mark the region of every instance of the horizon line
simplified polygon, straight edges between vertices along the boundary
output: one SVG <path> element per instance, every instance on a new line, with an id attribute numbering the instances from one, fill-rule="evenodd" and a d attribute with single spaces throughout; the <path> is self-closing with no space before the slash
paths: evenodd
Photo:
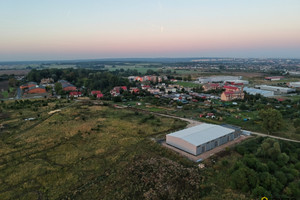
<path id="1" fill-rule="evenodd" d="M 0 64 L 3 63 L 14 63 L 43 62 L 77 62 L 84 61 L 82 62 L 95 61 L 110 61 L 110 62 L 123 60 L 121 59 L 127 60 L 131 59 L 132 61 L 130 62 L 135 62 L 132 60 L 149 59 L 258 59 L 262 60 L 273 59 L 300 60 L 300 58 L 290 57 L 220 57 L 214 56 L 212 57 L 205 56 L 201 57 L 118 57 L 98 58 L 89 58 L 69 59 L 60 59 L 56 60 L 56 59 L 36 60 L 35 59 L 31 60 L 11 60 L 1 61 L 0 59 Z"/>

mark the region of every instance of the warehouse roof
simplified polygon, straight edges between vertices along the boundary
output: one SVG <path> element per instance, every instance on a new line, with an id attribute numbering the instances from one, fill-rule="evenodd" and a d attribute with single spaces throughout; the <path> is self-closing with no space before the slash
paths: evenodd
<path id="1" fill-rule="evenodd" d="M 264 95 L 272 93 L 273 91 L 264 90 L 253 88 L 244 87 L 244 91 L 251 94 L 259 94 Z"/>
<path id="2" fill-rule="evenodd" d="M 183 140 L 196 146 L 206 143 L 220 137 L 222 137 L 228 134 L 235 132 L 235 130 L 217 125 L 203 123 L 203 124 L 189 128 L 179 131 L 178 131 L 167 135 L 179 138 Z"/>

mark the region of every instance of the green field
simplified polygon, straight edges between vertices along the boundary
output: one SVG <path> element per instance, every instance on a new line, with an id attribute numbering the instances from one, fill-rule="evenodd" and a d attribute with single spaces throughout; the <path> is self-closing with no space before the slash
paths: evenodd
<path id="1" fill-rule="evenodd" d="M 190 88 L 200 87 L 203 85 L 191 82 L 187 82 L 179 81 L 174 84 L 177 84 L 184 87 L 192 87 Z"/>

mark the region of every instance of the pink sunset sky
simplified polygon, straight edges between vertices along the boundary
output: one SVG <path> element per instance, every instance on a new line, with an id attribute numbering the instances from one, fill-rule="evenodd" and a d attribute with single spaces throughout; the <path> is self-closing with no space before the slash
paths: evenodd
<path id="1" fill-rule="evenodd" d="M 0 61 L 33 60 L 84 59 L 132 57 L 201 57 L 205 56 L 218 57 L 277 57 L 300 58 L 300 1 L 292 0 L 257 1 L 259 0 L 246 1 L 230 0 L 226 1 L 216 0 L 207 1 L 203 0 L 192 0 L 188 1 L 174 0 L 146 1 L 134 0 L 109 2 L 92 0 L 64 1 L 53 0 L 37 1 L 32 0 L 26 1 L 0 1 Z"/>

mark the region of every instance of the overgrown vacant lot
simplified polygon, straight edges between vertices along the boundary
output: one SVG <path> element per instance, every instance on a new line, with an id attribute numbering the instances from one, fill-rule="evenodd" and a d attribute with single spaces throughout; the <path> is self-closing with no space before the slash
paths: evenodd
<path id="1" fill-rule="evenodd" d="M 180 157 L 150 140 L 150 137 L 179 128 L 184 127 L 185 123 L 177 120 L 148 115 L 102 106 L 88 106 L 79 102 L 50 116 L 46 113 L 55 105 L 50 103 L 34 112 L 32 108 L 15 110 L 7 113 L 7 117 L 0 121 L 6 128 L 0 133 L 0 199 L 62 199 L 66 198 L 77 199 L 117 199 L 160 198 L 176 191 L 173 195 L 187 196 L 200 195 L 204 190 L 195 191 L 199 186 L 202 180 L 198 171 L 191 162 Z M 36 121 L 26 121 L 22 118 L 38 115 Z M 155 168 L 148 167 L 151 165 L 156 166 Z"/>

